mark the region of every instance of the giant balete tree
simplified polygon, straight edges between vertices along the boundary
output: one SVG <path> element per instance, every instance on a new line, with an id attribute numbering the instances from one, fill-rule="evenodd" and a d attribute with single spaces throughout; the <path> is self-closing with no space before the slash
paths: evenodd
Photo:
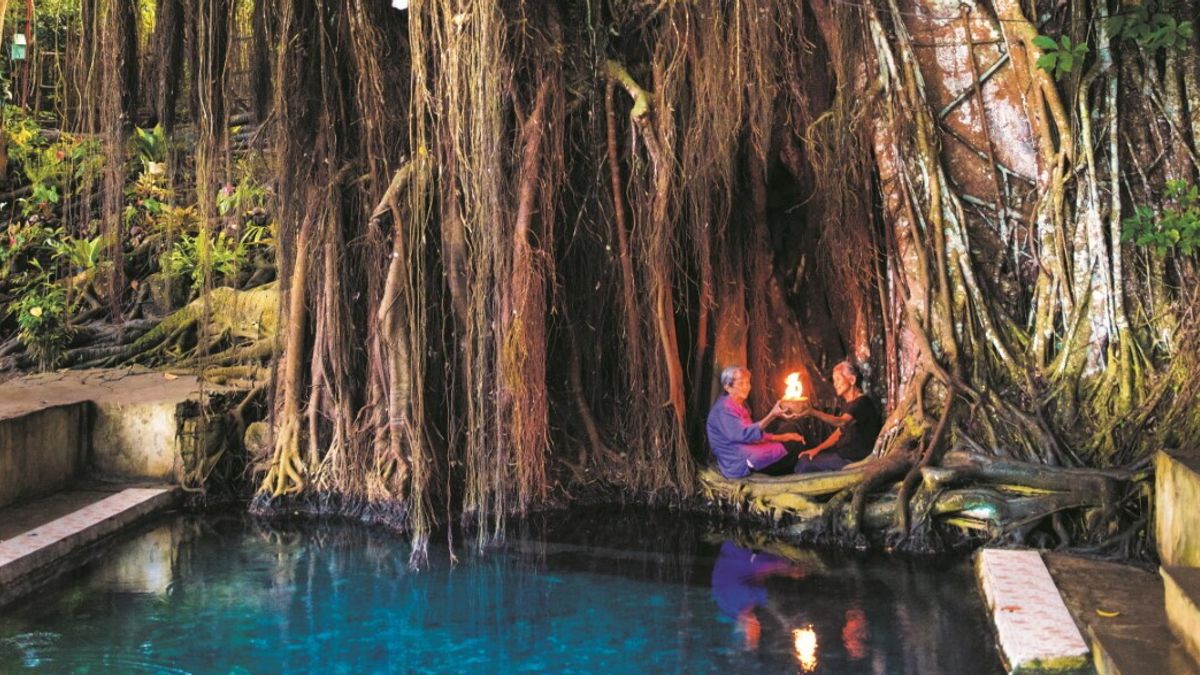
<path id="1" fill-rule="evenodd" d="M 412 531 L 418 561 L 433 527 L 461 517 L 482 542 L 503 533 L 506 517 L 580 498 L 627 498 L 662 504 L 699 503 L 699 488 L 850 537 L 872 527 L 919 548 L 934 545 L 937 521 L 1012 539 L 1055 535 L 1059 542 L 1127 554 L 1146 550 L 1147 501 L 1138 486 L 1153 452 L 1200 432 L 1195 378 L 1200 342 L 1194 323 L 1200 202 L 1196 195 L 1200 109 L 1195 0 L 937 3 L 920 0 L 864 1 L 414 0 L 401 10 L 381 0 L 160 1 L 154 45 L 158 91 L 146 104 L 170 127 L 180 91 L 188 91 L 199 194 L 211 194 L 228 156 L 231 16 L 247 16 L 257 50 L 247 58 L 254 118 L 264 123 L 276 176 L 280 326 L 271 386 L 271 439 L 259 457 L 258 510 L 308 507 L 380 520 Z M 846 356 L 860 360 L 889 414 L 871 465 L 843 475 L 730 485 L 699 477 L 708 454 L 701 431 L 720 367 L 745 363 L 757 378 L 753 406 L 765 412 L 793 370 L 822 405 L 834 403 L 823 377 Z M 110 93 L 105 120 L 119 114 L 122 99 Z"/>

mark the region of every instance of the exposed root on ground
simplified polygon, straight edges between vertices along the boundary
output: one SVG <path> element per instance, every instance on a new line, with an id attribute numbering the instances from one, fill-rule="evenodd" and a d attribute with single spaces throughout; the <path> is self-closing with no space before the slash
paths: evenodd
<path id="1" fill-rule="evenodd" d="M 862 546 L 868 541 L 920 552 L 940 549 L 941 533 L 962 540 L 983 538 L 988 541 L 1021 544 L 1038 526 L 1052 527 L 1062 545 L 1087 545 L 1111 536 L 1111 529 L 1118 521 L 1118 503 L 1148 477 L 1123 471 L 1059 468 L 957 451 L 948 453 L 938 466 L 923 466 L 910 454 L 898 451 L 858 467 L 842 471 L 779 477 L 754 476 L 731 481 L 708 469 L 699 475 L 707 497 L 771 518 L 789 537 L 800 540 L 819 539 Z M 1089 539 L 1062 542 L 1063 527 L 1052 522 L 1054 516 L 1073 512 L 1081 513 Z M 916 468 L 919 481 L 911 493 L 902 489 L 911 469 Z M 898 517 L 903 509 L 910 517 Z"/>

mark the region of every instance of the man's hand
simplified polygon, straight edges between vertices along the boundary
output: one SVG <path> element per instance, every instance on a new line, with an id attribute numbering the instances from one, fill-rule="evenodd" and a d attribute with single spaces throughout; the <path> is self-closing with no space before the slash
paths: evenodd
<path id="1" fill-rule="evenodd" d="M 809 450 L 805 451 L 798 454 L 798 458 L 807 458 L 811 460 L 816 458 L 820 451 L 816 448 Z"/>
<path id="2" fill-rule="evenodd" d="M 778 442 L 793 442 L 804 443 L 805 439 L 803 434 L 791 432 L 792 433 L 776 434 L 775 437 Z"/>

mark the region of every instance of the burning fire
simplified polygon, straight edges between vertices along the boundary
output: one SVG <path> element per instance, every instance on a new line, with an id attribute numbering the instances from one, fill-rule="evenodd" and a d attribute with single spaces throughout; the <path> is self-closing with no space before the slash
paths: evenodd
<path id="1" fill-rule="evenodd" d="M 788 401 L 801 401 L 806 400 L 803 390 L 803 385 L 801 381 L 799 372 L 792 372 L 786 378 L 786 388 L 783 400 Z"/>

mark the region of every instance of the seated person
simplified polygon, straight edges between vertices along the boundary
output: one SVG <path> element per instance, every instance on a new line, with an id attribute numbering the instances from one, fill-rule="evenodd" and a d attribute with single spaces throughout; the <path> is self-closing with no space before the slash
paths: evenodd
<path id="1" fill-rule="evenodd" d="M 721 372 L 720 381 L 725 393 L 719 396 L 707 417 L 707 436 L 721 474 L 728 478 L 741 478 L 754 471 L 771 475 L 784 475 L 792 472 L 804 438 L 798 433 L 771 434 L 763 429 L 777 418 L 785 416 L 781 403 L 777 402 L 768 415 L 758 422 L 754 422 L 745 403 L 751 388 L 751 374 L 745 367 L 731 365 Z M 784 446 L 784 442 L 794 443 L 791 449 Z"/>
<path id="2" fill-rule="evenodd" d="M 799 414 L 814 417 L 836 427 L 826 439 L 815 447 L 800 453 L 795 468 L 795 473 L 803 473 L 841 469 L 850 464 L 865 459 L 872 451 L 883 422 L 879 407 L 872 398 L 864 394 L 859 385 L 861 380 L 859 369 L 851 361 L 843 361 L 833 368 L 832 379 L 835 392 L 844 402 L 840 414 L 832 415 L 810 407 Z"/>

